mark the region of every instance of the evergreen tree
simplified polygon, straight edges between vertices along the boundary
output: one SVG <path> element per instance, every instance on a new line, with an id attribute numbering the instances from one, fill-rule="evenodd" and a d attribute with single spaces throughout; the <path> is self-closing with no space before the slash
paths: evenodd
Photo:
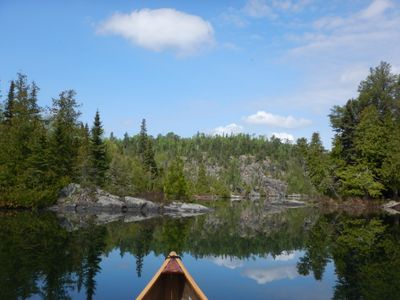
<path id="1" fill-rule="evenodd" d="M 392 160 L 396 155 L 393 146 L 396 142 L 396 124 L 400 119 L 399 76 L 391 73 L 391 66 L 383 61 L 377 68 L 371 68 L 370 73 L 366 79 L 362 81 L 359 87 L 359 94 L 357 98 L 349 100 L 343 107 L 335 106 L 330 116 L 332 128 L 336 131 L 332 153 L 332 157 L 335 165 L 337 182 L 343 195 L 374 198 L 393 195 L 397 195 L 399 187 L 397 181 L 389 178 L 395 169 L 389 168 L 389 161 L 396 167 L 396 163 Z"/>
<path id="2" fill-rule="evenodd" d="M 139 136 L 138 145 L 138 153 L 140 157 L 141 155 L 142 161 L 148 146 L 148 140 L 146 124 L 146 120 L 144 119 L 142 119 Z"/>
<path id="3" fill-rule="evenodd" d="M 123 142 L 123 146 L 124 152 L 127 152 L 127 150 L 129 143 L 129 136 L 127 132 L 124 133 Z"/>
<path id="4" fill-rule="evenodd" d="M 388 137 L 388 142 L 386 146 L 386 151 L 387 153 L 383 160 L 381 172 L 386 188 L 391 191 L 394 198 L 398 198 L 400 195 L 400 137 L 400 118 L 395 122 L 391 119 L 385 122 L 386 131 L 389 132 Z"/>
<path id="5" fill-rule="evenodd" d="M 148 172 L 152 180 L 153 180 L 157 177 L 158 173 L 158 169 L 155 160 L 155 155 L 153 150 L 152 141 L 148 136 L 147 134 L 146 121 L 147 120 L 143 119 L 141 124 L 140 135 L 139 133 L 138 144 L 138 151 L 139 157 L 140 157 L 143 164 L 143 167 L 146 172 Z"/>
<path id="6" fill-rule="evenodd" d="M 164 183 L 164 192 L 168 200 L 169 199 L 185 199 L 189 197 L 187 183 L 184 175 L 183 168 L 183 164 L 182 159 L 178 158 L 172 162 L 169 167 L 167 171 L 166 177 Z"/>
<path id="7" fill-rule="evenodd" d="M 5 108 L 4 115 L 4 119 L 6 123 L 9 123 L 13 116 L 15 93 L 15 85 L 13 79 L 10 84 L 10 86 L 6 103 Z"/>
<path id="8" fill-rule="evenodd" d="M 78 174 L 78 182 L 85 186 L 90 185 L 91 156 L 90 132 L 87 122 L 84 126 L 81 122 L 80 129 L 78 134 L 79 138 L 79 146 L 76 167 L 76 174 Z"/>
<path id="9" fill-rule="evenodd" d="M 19 74 L 15 84 L 11 84 L 7 102 L 7 121 L 5 125 L 6 128 L 1 128 L 0 137 L 2 141 L 0 148 L 0 197 L 6 200 L 8 206 L 15 206 L 28 207 L 45 205 L 55 194 L 55 190 L 52 186 L 52 175 L 49 169 L 49 160 L 47 138 L 45 126 L 43 121 L 40 117 L 38 109 L 35 111 L 31 108 L 38 108 L 37 101 L 37 94 L 38 88 L 35 84 L 29 85 L 27 82 L 27 78 L 24 74 Z"/>
<path id="10" fill-rule="evenodd" d="M 199 165 L 197 175 L 196 189 L 196 193 L 201 194 L 208 194 L 210 191 L 210 183 L 206 173 L 205 165 L 202 161 Z"/>
<path id="11" fill-rule="evenodd" d="M 329 158 L 328 154 L 324 148 L 321 141 L 320 136 L 318 132 L 313 132 L 311 140 L 307 147 L 306 158 L 306 167 L 311 181 L 315 187 L 320 193 L 327 194 L 333 194 L 334 192 L 332 177 L 330 173 L 330 169 Z"/>
<path id="12" fill-rule="evenodd" d="M 80 114 L 79 110 L 77 110 L 79 106 L 75 99 L 76 92 L 72 90 L 68 90 L 60 93 L 59 98 L 53 100 L 53 105 L 51 110 L 52 114 L 52 131 L 50 144 L 51 150 L 51 157 L 52 161 L 51 165 L 54 173 L 59 180 L 60 185 L 65 185 L 76 179 L 80 176 L 77 172 L 77 162 L 79 146 L 79 134 L 80 126 L 78 122 L 78 118 Z"/>
<path id="13" fill-rule="evenodd" d="M 158 173 L 157 165 L 156 164 L 155 160 L 155 156 L 152 145 L 152 141 L 148 138 L 146 148 L 143 157 L 143 163 L 146 170 L 147 171 L 150 173 L 152 179 L 154 179 L 157 177 Z"/>
<path id="14" fill-rule="evenodd" d="M 106 172 L 108 168 L 108 162 L 105 143 L 104 143 L 102 138 L 103 132 L 102 124 L 101 124 L 99 112 L 97 110 L 95 117 L 92 129 L 91 130 L 91 145 L 92 167 L 92 182 L 99 186 L 104 186 L 106 179 Z"/>

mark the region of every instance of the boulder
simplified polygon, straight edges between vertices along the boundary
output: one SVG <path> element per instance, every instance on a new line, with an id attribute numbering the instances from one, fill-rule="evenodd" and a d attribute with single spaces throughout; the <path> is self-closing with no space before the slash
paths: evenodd
<path id="1" fill-rule="evenodd" d="M 181 212 L 196 213 L 210 212 L 212 209 L 205 206 L 199 204 L 189 203 L 175 202 L 173 202 L 163 207 L 165 212 Z"/>
<path id="2" fill-rule="evenodd" d="M 385 211 L 391 214 L 400 214 L 400 202 L 397 202 L 392 200 L 387 203 L 383 204 L 382 207 Z"/>
<path id="3" fill-rule="evenodd" d="M 71 183 L 60 190 L 59 195 L 60 198 L 67 198 L 71 196 L 79 190 L 81 189 L 80 185 L 75 183 Z"/>
<path id="4" fill-rule="evenodd" d="M 144 199 L 127 196 L 125 197 L 124 198 L 124 204 L 126 208 L 127 211 L 138 212 L 138 211 L 143 212 L 149 213 L 150 212 L 157 212 L 159 211 L 161 206 L 160 205 L 150 201 Z"/>
<path id="5" fill-rule="evenodd" d="M 127 196 L 121 197 L 111 194 L 99 188 L 92 188 L 82 187 L 78 184 L 70 184 L 60 191 L 60 196 L 56 204 L 48 209 L 54 211 L 65 220 L 68 215 L 69 223 L 64 226 L 67 228 L 75 228 L 93 222 L 97 224 L 103 224 L 120 220 L 127 222 L 136 222 L 163 215 L 164 214 L 168 216 L 181 217 L 193 216 L 207 212 L 212 210 L 202 205 L 189 203 L 174 202 L 165 206 L 140 198 Z"/>
<path id="6" fill-rule="evenodd" d="M 94 206 L 102 209 L 109 210 L 122 211 L 123 206 L 124 204 L 120 199 L 120 198 L 114 195 L 108 194 L 100 194 L 97 196 L 97 200 L 94 205 Z"/>

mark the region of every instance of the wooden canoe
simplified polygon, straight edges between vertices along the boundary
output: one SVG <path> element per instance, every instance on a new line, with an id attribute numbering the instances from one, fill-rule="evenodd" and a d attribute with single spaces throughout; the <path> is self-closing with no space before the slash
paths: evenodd
<path id="1" fill-rule="evenodd" d="M 149 299 L 166 300 L 207 300 L 207 298 L 193 279 L 183 264 L 179 256 L 175 252 L 171 252 L 166 259 L 158 271 L 135 300 L 151 300 Z"/>

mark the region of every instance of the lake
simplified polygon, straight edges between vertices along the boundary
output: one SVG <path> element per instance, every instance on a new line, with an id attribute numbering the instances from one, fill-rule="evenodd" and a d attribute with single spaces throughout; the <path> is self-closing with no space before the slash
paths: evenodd
<path id="1" fill-rule="evenodd" d="M 400 229 L 398 216 L 390 216 L 381 212 L 365 215 L 351 216 L 341 212 L 323 212 L 315 208 L 268 209 L 263 202 L 239 202 L 220 201 L 213 203 L 215 211 L 206 215 L 184 218 L 161 217 L 134 222 L 134 217 L 113 221 L 105 216 L 66 215 L 58 216 L 49 212 L 0 212 L 0 299 L 134 299 L 150 280 L 170 251 L 176 251 L 182 258 L 185 265 L 209 299 L 400 299 Z"/>

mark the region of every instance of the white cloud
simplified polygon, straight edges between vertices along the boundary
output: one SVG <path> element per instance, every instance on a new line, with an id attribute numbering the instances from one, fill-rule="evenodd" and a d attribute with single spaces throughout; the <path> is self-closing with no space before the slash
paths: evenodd
<path id="1" fill-rule="evenodd" d="M 279 9 L 287 11 L 289 10 L 292 11 L 297 12 L 301 10 L 312 2 L 311 0 L 273 0 L 272 2 L 273 6 Z"/>
<path id="2" fill-rule="evenodd" d="M 243 261 L 237 258 L 226 258 L 219 256 L 217 257 L 210 257 L 209 259 L 214 263 L 219 266 L 223 266 L 230 269 L 234 269 L 239 268 L 243 266 Z"/>
<path id="3" fill-rule="evenodd" d="M 189 14 L 172 9 L 166 8 L 160 9 L 146 9 L 136 10 L 129 14 L 116 13 L 99 25 L 98 32 L 102 34 L 112 34 L 121 36 L 138 46 L 154 51 L 174 50 L 180 55 L 186 55 L 194 53 L 203 48 L 212 45 L 214 40 L 214 32 L 211 24 L 198 16 Z"/>
<path id="4" fill-rule="evenodd" d="M 232 123 L 230 124 L 225 126 L 221 126 L 214 129 L 212 133 L 214 135 L 233 135 L 238 134 L 243 132 L 243 127 L 234 123 Z"/>
<path id="5" fill-rule="evenodd" d="M 311 2 L 311 0 L 272 0 L 268 1 L 264 0 L 248 0 L 242 10 L 245 14 L 251 17 L 258 18 L 267 17 L 272 18 L 276 18 L 280 12 L 299 12 Z"/>
<path id="6" fill-rule="evenodd" d="M 288 105 L 306 107 L 312 111 L 327 115 L 331 106 L 337 104 L 342 104 L 350 98 L 357 96 L 357 87 L 361 80 L 365 79 L 369 72 L 369 68 L 377 66 L 381 60 L 391 63 L 394 67 L 400 65 L 400 18 L 400 5 L 389 0 L 376 0 L 371 2 L 363 8 L 348 14 L 326 16 L 310 23 L 303 23 L 304 33 L 292 35 L 288 35 L 289 41 L 293 43 L 293 47 L 281 59 L 293 67 L 304 70 L 306 82 L 296 94 L 289 95 L 286 100 L 280 102 Z"/>
<path id="7" fill-rule="evenodd" d="M 352 66 L 344 70 L 340 76 L 340 81 L 344 83 L 351 83 L 353 86 L 357 86 L 360 82 L 362 80 L 366 78 L 369 72 L 368 68 L 364 66 Z"/>
<path id="8" fill-rule="evenodd" d="M 295 258 L 295 254 L 293 251 L 292 253 L 288 252 L 283 252 L 279 255 L 275 256 L 274 260 L 279 261 L 286 261 L 293 260 Z"/>
<path id="9" fill-rule="evenodd" d="M 296 266 L 289 265 L 291 266 L 283 266 L 275 267 L 267 269 L 248 269 L 243 272 L 245 276 L 255 280 L 259 284 L 265 284 L 276 280 L 287 279 L 292 279 L 298 276 Z"/>
<path id="10" fill-rule="evenodd" d="M 382 15 L 385 11 L 393 6 L 393 2 L 386 0 L 374 0 L 368 7 L 360 12 L 360 16 L 367 19 L 372 18 L 374 18 Z"/>
<path id="11" fill-rule="evenodd" d="M 225 12 L 223 12 L 220 16 L 221 20 L 226 23 L 235 25 L 237 27 L 242 28 L 246 26 L 248 24 L 246 20 L 242 17 L 238 11 L 233 9 L 234 8 L 230 8 Z"/>
<path id="12" fill-rule="evenodd" d="M 386 57 L 394 57 L 400 50 L 400 32 L 398 29 L 400 25 L 400 16 L 398 10 L 388 8 L 395 8 L 395 6 L 391 1 L 385 0 L 374 0 L 368 7 L 345 17 L 337 16 L 322 17 L 313 23 L 312 31 L 307 32 L 297 37 L 300 45 L 290 50 L 290 54 L 312 57 L 319 55 L 323 56 L 325 60 L 332 55 L 337 61 L 349 60 L 358 60 L 363 59 L 370 62 L 375 59 L 381 60 Z"/>
<path id="13" fill-rule="evenodd" d="M 392 65 L 392 72 L 395 74 L 400 74 L 400 67 L 396 65 Z"/>
<path id="14" fill-rule="evenodd" d="M 248 0 L 244 7 L 243 8 L 243 12 L 249 16 L 252 17 L 256 18 L 269 17 L 275 18 L 276 16 L 273 12 L 272 8 L 269 6 L 265 0 Z"/>
<path id="15" fill-rule="evenodd" d="M 285 132 L 281 132 L 277 133 L 278 132 L 273 132 L 272 135 L 273 136 L 276 138 L 280 139 L 283 143 L 290 143 L 294 142 L 295 139 L 293 135 Z"/>
<path id="16" fill-rule="evenodd" d="M 284 128 L 298 128 L 307 126 L 311 124 L 311 121 L 303 118 L 297 119 L 292 116 L 286 116 L 275 115 L 271 113 L 263 111 L 257 111 L 257 113 L 249 116 L 245 118 L 246 122 L 253 124 L 260 124 L 267 125 L 275 127 Z"/>

